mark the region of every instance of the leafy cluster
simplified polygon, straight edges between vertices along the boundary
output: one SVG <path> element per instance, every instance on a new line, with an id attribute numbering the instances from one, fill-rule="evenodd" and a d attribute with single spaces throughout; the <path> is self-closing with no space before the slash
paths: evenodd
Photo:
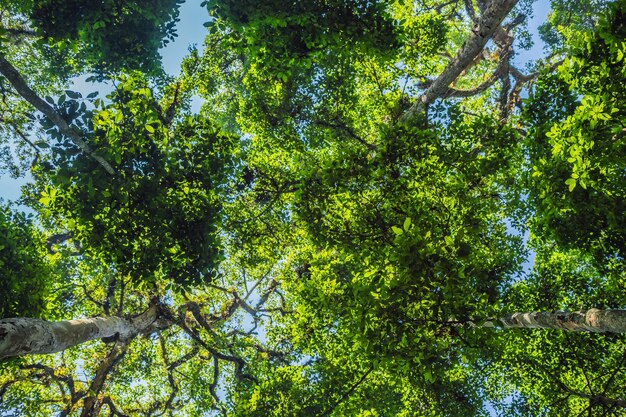
<path id="1" fill-rule="evenodd" d="M 209 281 L 215 274 L 221 252 L 219 238 L 220 201 L 235 145 L 233 137 L 221 133 L 211 122 L 198 116 L 184 116 L 179 121 L 168 120 L 144 80 L 131 77 L 122 82 L 110 97 L 111 103 L 93 116 L 93 144 L 109 160 L 115 162 L 116 174 L 112 177 L 103 172 L 97 176 L 84 174 L 101 171 L 101 167 L 88 155 L 78 153 L 78 149 L 67 150 L 51 173 L 44 169 L 37 172 L 41 182 L 39 203 L 46 208 L 47 215 L 69 231 L 88 253 L 108 263 L 113 263 L 122 275 L 129 275 L 137 282 L 151 282 L 167 278 L 184 285 Z"/>
<path id="2" fill-rule="evenodd" d="M 208 1 L 204 2 L 213 16 L 224 20 L 244 36 L 246 52 L 261 60 L 270 59 L 265 65 L 270 66 L 281 61 L 306 60 L 310 55 L 319 53 L 330 48 L 362 47 L 381 52 L 389 49 L 396 45 L 394 25 L 387 12 L 385 2 L 354 0 L 321 0 L 289 4 L 279 1 Z"/>
<path id="3" fill-rule="evenodd" d="M 47 257 L 45 246 L 45 240 L 42 234 L 35 226 L 31 217 L 19 212 L 13 212 L 7 205 L 0 207 L 0 269 L 2 273 L 2 279 L 0 283 L 0 317 L 41 317 L 46 315 L 48 301 L 54 280 L 53 265 Z"/>
<path id="4" fill-rule="evenodd" d="M 101 75 L 121 70 L 140 70 L 150 74 L 157 74 L 160 69 L 160 56 L 158 50 L 176 37 L 175 25 L 178 20 L 178 8 L 182 2 L 178 0 L 156 0 L 148 2 L 109 0 L 101 2 L 94 9 L 92 2 L 84 0 L 58 1 L 54 0 L 37 1 L 29 14 L 33 24 L 49 42 L 53 48 L 57 48 L 56 54 L 74 53 L 80 47 L 81 49 L 76 59 L 83 60 Z"/>
<path id="5" fill-rule="evenodd" d="M 529 142 L 532 153 L 531 195 L 538 215 L 535 221 L 543 233 L 547 232 L 565 246 L 590 250 L 597 258 L 599 264 L 605 264 L 612 256 L 626 256 L 626 241 L 624 195 L 626 184 L 624 160 L 626 149 L 624 145 L 626 109 L 622 95 L 622 87 L 625 81 L 624 56 L 626 52 L 624 17 L 624 2 L 617 2 L 608 16 L 598 24 L 594 32 L 586 32 L 578 41 L 570 58 L 559 68 L 558 75 L 547 76 L 538 84 L 536 94 L 526 111 L 533 130 Z"/>

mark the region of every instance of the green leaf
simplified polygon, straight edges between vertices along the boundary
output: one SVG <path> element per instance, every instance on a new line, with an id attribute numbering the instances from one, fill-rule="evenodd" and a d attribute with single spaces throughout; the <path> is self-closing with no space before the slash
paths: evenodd
<path id="1" fill-rule="evenodd" d="M 73 99 L 78 99 L 82 98 L 82 94 L 81 93 L 70 90 L 65 90 L 65 92 L 67 95 L 69 97 Z"/>
<path id="2" fill-rule="evenodd" d="M 396 226 L 391 226 L 392 230 L 396 235 L 400 235 L 404 233 L 404 231 L 400 228 Z"/>

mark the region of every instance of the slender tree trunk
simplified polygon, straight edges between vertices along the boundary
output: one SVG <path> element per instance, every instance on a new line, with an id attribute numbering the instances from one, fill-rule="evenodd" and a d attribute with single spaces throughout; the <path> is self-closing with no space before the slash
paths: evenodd
<path id="1" fill-rule="evenodd" d="M 487 43 L 499 27 L 502 22 L 515 5 L 518 0 L 492 0 L 479 19 L 471 34 L 461 48 L 455 57 L 446 68 L 432 84 L 401 117 L 401 122 L 407 121 L 413 119 L 416 115 L 424 110 L 426 106 L 438 98 L 444 96 L 452 82 L 456 80 L 463 71 L 473 62 L 477 55 L 481 53 Z"/>
<path id="2" fill-rule="evenodd" d="M 117 335 L 121 340 L 130 339 L 142 332 L 150 330 L 151 326 L 157 322 L 157 307 L 152 307 L 139 316 L 129 320 L 117 317 L 99 317 L 56 322 L 49 322 L 44 320 L 28 318 L 12 318 L 0 320 L 0 360 L 7 357 L 31 354 L 44 354 L 58 352 L 85 342 L 96 339 L 109 338 Z"/>
<path id="3" fill-rule="evenodd" d="M 18 93 L 22 97 L 34 107 L 45 115 L 53 123 L 59 128 L 60 132 L 68 137 L 84 152 L 89 155 L 94 159 L 110 174 L 116 173 L 109 163 L 103 158 L 95 153 L 83 139 L 81 134 L 74 129 L 45 101 L 38 96 L 27 84 L 20 74 L 6 58 L 0 52 L 0 73 L 8 80 Z"/>
<path id="4" fill-rule="evenodd" d="M 514 313 L 502 318 L 498 319 L 489 320 L 483 323 L 481 327 L 518 328 L 526 328 L 531 329 L 540 328 L 584 332 L 615 333 L 626 333 L 626 310 L 609 310 L 589 309 L 591 310 L 576 312 L 556 312 L 552 313 L 544 312 Z"/>

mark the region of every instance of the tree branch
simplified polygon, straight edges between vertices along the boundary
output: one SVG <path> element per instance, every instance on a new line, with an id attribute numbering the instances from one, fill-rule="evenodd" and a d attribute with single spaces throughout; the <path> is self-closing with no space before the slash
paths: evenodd
<path id="1" fill-rule="evenodd" d="M 447 91 L 451 83 L 458 78 L 461 73 L 471 64 L 476 57 L 484 48 L 486 44 L 500 26 L 501 23 L 518 1 L 516 0 L 493 0 L 479 19 L 472 32 L 455 57 L 446 68 L 433 83 L 401 117 L 399 121 L 404 122 L 414 119 L 417 114 L 425 111 L 428 105 L 438 98 L 442 97 Z"/>
<path id="2" fill-rule="evenodd" d="M 19 137 L 31 147 L 33 148 L 36 154 L 35 161 L 32 162 L 34 163 L 39 159 L 41 154 L 39 148 L 29 140 L 29 139 L 21 130 L 16 124 L 12 122 L 1 117 L 0 118 L 0 122 L 5 123 L 10 126 Z"/>
<path id="3" fill-rule="evenodd" d="M 42 99 L 27 85 L 25 81 L 19 73 L 5 57 L 0 52 L 0 72 L 11 84 L 20 95 L 24 99 L 41 112 L 53 123 L 58 127 L 60 132 L 70 138 L 74 144 L 78 146 L 83 152 L 90 156 L 95 160 L 111 175 L 116 173 L 110 164 L 100 156 L 93 151 L 90 147 L 83 139 L 81 134 L 74 129 L 46 102 Z"/>
<path id="4" fill-rule="evenodd" d="M 83 409 L 81 413 L 81 417 L 88 417 L 98 415 L 98 411 L 103 403 L 98 401 L 98 397 L 103 387 L 107 377 L 111 371 L 121 360 L 126 353 L 130 341 L 125 341 L 123 342 L 116 342 L 115 344 L 105 359 L 98 368 L 90 386 L 88 391 L 90 394 L 83 401 Z"/>
<path id="5" fill-rule="evenodd" d="M 124 417 L 128 417 L 128 416 L 119 410 L 115 405 L 112 400 L 110 396 L 105 396 L 102 401 L 103 405 L 107 405 L 109 407 L 109 411 L 111 416 Z"/>
<path id="6" fill-rule="evenodd" d="M 332 405 L 322 414 L 322 417 L 326 417 L 331 415 L 336 408 L 338 406 L 350 397 L 358 387 L 362 384 L 372 371 L 374 367 L 370 367 L 361 377 L 361 378 L 357 381 Z"/>

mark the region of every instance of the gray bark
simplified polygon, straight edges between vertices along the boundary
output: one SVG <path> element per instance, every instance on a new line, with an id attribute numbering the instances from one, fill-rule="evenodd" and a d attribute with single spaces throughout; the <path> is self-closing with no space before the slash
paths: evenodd
<path id="1" fill-rule="evenodd" d="M 516 4 L 518 0 L 492 0 L 479 19 L 472 32 L 455 57 L 446 68 L 432 84 L 402 116 L 400 121 L 405 122 L 412 119 L 419 113 L 423 112 L 429 104 L 438 98 L 444 96 L 449 87 L 483 50 L 488 41 L 494 34 L 504 19 Z"/>
<path id="2" fill-rule="evenodd" d="M 103 158 L 95 153 L 83 139 L 81 134 L 74 129 L 45 101 L 38 96 L 28 85 L 16 69 L 6 59 L 2 53 L 0 53 L 0 72 L 11 84 L 18 94 L 34 107 L 41 112 L 53 123 L 58 127 L 60 132 L 71 139 L 80 149 L 94 159 L 110 174 L 116 173 L 109 163 Z"/>
<path id="3" fill-rule="evenodd" d="M 600 310 L 595 308 L 586 311 L 572 312 L 542 312 L 514 313 L 500 319 L 488 320 L 481 327 L 518 328 L 524 328 L 533 329 L 538 328 L 585 332 L 612 333 L 626 333 L 626 310 Z"/>
<path id="4" fill-rule="evenodd" d="M 49 322 L 41 319 L 23 318 L 10 318 L 0 320 L 0 359 L 8 357 L 29 354 L 44 354 L 62 351 L 68 348 L 94 339 L 111 338 L 116 336 L 123 340 L 130 339 L 143 332 L 149 331 L 152 325 L 157 323 L 157 307 L 152 307 L 136 318 L 130 319 L 115 317 L 101 317 L 71 320 L 58 322 Z"/>

